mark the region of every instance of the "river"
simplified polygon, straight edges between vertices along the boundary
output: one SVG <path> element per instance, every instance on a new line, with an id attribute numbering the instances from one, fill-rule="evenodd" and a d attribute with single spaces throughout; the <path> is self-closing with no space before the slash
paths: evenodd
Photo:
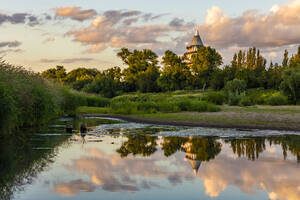
<path id="1" fill-rule="evenodd" d="M 108 200 L 137 199 L 229 199 L 274 199 L 300 200 L 300 133 L 279 131 L 220 129 L 149 125 L 145 124 L 131 123 L 115 119 L 93 118 L 74 119 L 70 118 L 62 118 L 52 122 L 52 124 L 43 128 L 23 130 L 24 136 L 17 139 L 9 139 L 0 142 L 0 200 L 25 200 L 98 199 Z M 88 134 L 83 138 L 78 131 L 81 123 L 87 124 Z M 72 124 L 74 128 L 73 133 L 67 135 L 65 128 L 67 124 Z"/>

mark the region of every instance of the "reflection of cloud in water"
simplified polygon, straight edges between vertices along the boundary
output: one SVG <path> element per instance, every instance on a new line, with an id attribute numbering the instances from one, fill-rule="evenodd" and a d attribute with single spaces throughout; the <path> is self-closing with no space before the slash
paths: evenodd
<path id="1" fill-rule="evenodd" d="M 285 161 L 278 158 L 264 156 L 264 159 L 259 159 L 255 161 L 250 161 L 244 158 L 240 159 L 229 157 L 224 152 L 213 160 L 202 163 L 197 176 L 194 176 L 191 167 L 188 162 L 184 162 L 184 154 L 181 152 L 174 155 L 169 158 L 164 157 L 161 151 L 159 151 L 147 158 L 129 156 L 123 159 L 117 154 L 109 155 L 96 148 L 92 148 L 88 150 L 89 154 L 73 161 L 72 165 L 67 165 L 66 169 L 88 175 L 90 179 L 90 185 L 99 186 L 104 190 L 113 192 L 120 191 L 136 192 L 143 189 L 151 189 L 154 187 L 162 187 L 161 180 L 168 180 L 171 186 L 176 185 L 184 184 L 185 181 L 191 181 L 197 179 L 202 179 L 206 195 L 213 197 L 217 197 L 230 185 L 237 187 L 244 193 L 249 194 L 253 194 L 258 190 L 265 190 L 268 194 L 270 199 L 277 199 L 300 200 L 300 175 L 299 164 L 293 161 Z M 55 192 L 60 193 L 64 191 L 69 195 L 77 193 L 74 191 L 85 191 L 84 187 L 80 190 L 75 190 L 76 186 L 72 183 L 56 185 Z M 163 160 L 167 161 L 170 170 L 164 165 L 159 164 Z M 74 186 L 70 189 L 66 186 Z M 58 190 L 57 187 L 62 189 Z"/>
<path id="2" fill-rule="evenodd" d="M 296 162 L 286 161 L 270 158 L 271 159 L 266 158 L 263 160 L 257 160 L 254 162 L 248 161 L 244 159 L 239 159 L 234 161 L 230 158 L 222 156 L 222 157 L 206 164 L 206 165 L 201 168 L 198 177 L 202 179 L 206 190 L 206 194 L 213 197 L 218 196 L 220 192 L 224 191 L 228 185 L 238 186 L 244 193 L 252 194 L 258 189 L 266 190 L 272 197 L 276 196 L 280 199 L 296 200 L 300 200 L 300 190 L 298 189 L 300 186 L 300 173 L 299 166 Z"/>
<path id="3" fill-rule="evenodd" d="M 85 182 L 81 180 L 75 180 L 68 183 L 63 184 L 59 184 L 55 185 L 54 192 L 60 194 L 64 195 L 65 196 L 73 196 L 78 194 L 81 192 L 92 192 L 95 190 L 95 186 L 93 186 L 93 184 L 86 182 Z"/>

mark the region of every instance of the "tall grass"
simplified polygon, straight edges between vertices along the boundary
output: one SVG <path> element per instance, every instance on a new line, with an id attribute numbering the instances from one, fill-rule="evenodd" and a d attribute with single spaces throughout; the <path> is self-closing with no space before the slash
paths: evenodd
<path id="1" fill-rule="evenodd" d="M 214 104 L 206 101 L 200 101 L 199 97 L 187 96 L 181 96 L 173 97 L 172 95 L 164 94 L 135 94 L 131 95 L 125 95 L 113 98 L 111 102 L 109 107 L 111 113 L 122 114 L 150 113 L 162 112 L 167 113 L 186 111 L 203 112 L 213 112 L 220 111 L 220 108 Z"/>
<path id="2" fill-rule="evenodd" d="M 30 126 L 37 126 L 45 123 L 51 119 L 60 115 L 67 114 L 73 114 L 78 106 L 105 106 L 109 104 L 109 100 L 105 98 L 92 95 L 88 95 L 84 93 L 75 92 L 67 88 L 60 85 L 57 85 L 44 79 L 38 74 L 28 70 L 26 70 L 22 67 L 17 67 L 0 60 L 0 135 L 10 131 L 17 127 Z"/>

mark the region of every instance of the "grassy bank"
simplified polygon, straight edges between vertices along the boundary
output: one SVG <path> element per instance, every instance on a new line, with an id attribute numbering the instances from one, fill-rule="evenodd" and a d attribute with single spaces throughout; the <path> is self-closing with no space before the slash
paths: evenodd
<path id="1" fill-rule="evenodd" d="M 75 111 L 78 106 L 105 106 L 110 103 L 108 99 L 71 90 L 68 88 L 61 85 L 50 82 L 42 78 L 39 74 L 26 70 L 22 67 L 17 67 L 0 60 L 0 136 L 6 134 L 18 127 L 38 126 L 47 122 L 54 117 L 61 116 L 67 114 L 75 114 Z"/>
<path id="2" fill-rule="evenodd" d="M 299 122 L 300 116 L 300 106 L 261 106 L 241 107 L 224 105 L 220 107 L 222 111 L 218 112 L 187 112 L 165 113 L 160 112 L 158 113 L 137 113 L 129 115 L 120 115 L 122 118 L 138 122 L 178 125 L 198 126 L 219 127 L 246 128 L 271 129 L 274 130 L 293 130 L 300 131 L 300 126 Z M 112 115 L 105 109 L 101 108 L 79 107 L 77 110 L 77 114 L 97 114 L 95 115 L 107 114 Z M 117 114 L 112 116 L 118 116 Z"/>
<path id="3" fill-rule="evenodd" d="M 140 94 L 128 94 L 116 97 L 111 99 L 109 104 L 103 108 L 97 108 L 83 107 L 79 108 L 78 112 L 95 113 L 103 113 L 122 114 L 126 115 L 131 114 L 162 113 L 166 113 L 187 112 L 185 111 L 194 112 L 217 112 L 221 110 L 219 106 L 201 99 L 200 96 L 196 96 L 190 95 L 190 96 L 166 94 L 162 93 L 156 94 Z"/>

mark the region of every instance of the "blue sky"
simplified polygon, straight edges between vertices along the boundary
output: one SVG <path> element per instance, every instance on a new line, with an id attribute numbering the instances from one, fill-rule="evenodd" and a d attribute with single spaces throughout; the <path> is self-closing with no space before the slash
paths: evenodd
<path id="1" fill-rule="evenodd" d="M 82 66 L 103 69 L 122 64 L 115 54 L 120 47 L 137 48 L 151 48 L 160 55 L 168 48 L 179 54 L 184 52 L 186 45 L 190 40 L 197 25 L 205 44 L 213 47 L 220 51 L 224 59 L 224 63 L 228 63 L 235 51 L 253 46 L 259 47 L 267 59 L 280 62 L 283 50 L 287 49 L 293 53 L 300 42 L 300 18 L 295 15 L 300 12 L 300 0 L 254 0 L 250 1 L 238 0 L 214 0 L 210 1 L 190 0 L 154 0 L 150 1 L 142 0 L 79 0 L 75 1 L 65 0 L 0 0 L 0 17 L 7 20 L 0 22 L 0 56 L 11 63 L 21 65 L 36 71 L 41 71 L 59 64 L 64 64 L 68 70 Z M 17 13 L 26 13 L 25 19 L 17 22 L 12 17 Z M 88 17 L 77 15 L 84 12 L 89 12 Z M 151 14 L 151 20 L 145 20 L 146 14 Z M 51 16 L 51 20 L 46 20 L 46 16 Z M 118 11 L 113 13 L 106 12 L 111 10 Z M 139 13 L 129 13 L 135 10 Z M 68 9 L 73 11 L 66 13 Z M 30 21 L 30 17 L 35 17 Z M 253 10 L 257 10 L 256 14 Z"/>

